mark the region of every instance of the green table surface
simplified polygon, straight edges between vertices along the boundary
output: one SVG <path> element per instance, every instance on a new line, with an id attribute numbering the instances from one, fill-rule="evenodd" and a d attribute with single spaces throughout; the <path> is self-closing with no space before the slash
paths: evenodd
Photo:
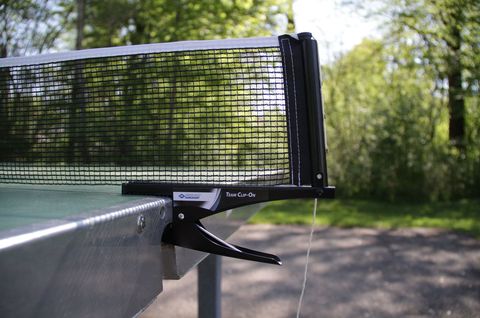
<path id="1" fill-rule="evenodd" d="M 88 212 L 121 204 L 140 199 L 140 196 L 121 196 L 121 186 L 51 186 L 0 184 L 0 231 L 8 230 L 54 220 L 69 220 L 80 214 L 84 214 Z"/>

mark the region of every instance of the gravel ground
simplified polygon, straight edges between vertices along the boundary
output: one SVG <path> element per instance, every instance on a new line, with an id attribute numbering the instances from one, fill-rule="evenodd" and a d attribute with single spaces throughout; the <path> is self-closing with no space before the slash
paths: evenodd
<path id="1" fill-rule="evenodd" d="M 480 241 L 466 236 L 432 229 L 405 229 L 393 230 L 316 228 L 310 259 L 309 270 L 301 317 L 480 317 Z M 302 283 L 309 228 L 300 226 L 246 225 L 230 241 L 240 245 L 279 255 L 283 261 L 283 267 L 225 258 L 223 259 L 222 304 L 222 317 L 266 317 L 271 318 L 295 316 Z M 164 281 L 164 291 L 152 305 L 142 314 L 141 318 L 162 317 L 197 317 L 196 291 L 197 273 L 192 271 L 179 281 Z"/>

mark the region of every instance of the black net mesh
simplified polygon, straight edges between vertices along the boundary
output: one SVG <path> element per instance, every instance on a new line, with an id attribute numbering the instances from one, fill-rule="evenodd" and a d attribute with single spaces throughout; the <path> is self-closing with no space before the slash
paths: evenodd
<path id="1" fill-rule="evenodd" d="M 159 182 L 221 184 L 273 185 L 290 183 L 289 160 L 282 60 L 279 48 L 243 48 L 129 55 L 0 68 L 0 182 L 56 184 L 115 184 L 135 180 Z"/>

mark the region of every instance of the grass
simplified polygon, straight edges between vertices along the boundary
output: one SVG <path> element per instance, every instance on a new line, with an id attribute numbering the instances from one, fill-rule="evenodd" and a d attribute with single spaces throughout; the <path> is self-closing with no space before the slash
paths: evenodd
<path id="1" fill-rule="evenodd" d="M 419 227 L 439 228 L 466 233 L 480 239 L 480 200 L 463 200 L 455 202 L 421 203 L 410 203 L 404 202 L 394 203 L 366 200 L 353 200 L 337 199 L 333 200 L 318 200 L 316 225 L 344 227 L 392 228 Z M 313 200 L 284 200 L 270 203 L 254 216 L 250 223 L 289 224 L 311 224 L 312 218 Z"/>

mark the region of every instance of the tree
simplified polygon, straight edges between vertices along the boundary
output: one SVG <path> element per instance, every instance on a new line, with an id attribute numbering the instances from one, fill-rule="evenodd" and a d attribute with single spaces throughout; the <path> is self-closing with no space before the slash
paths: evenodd
<path id="1" fill-rule="evenodd" d="M 151 0 L 139 1 L 117 0 L 107 0 L 90 3 L 87 7 L 87 30 L 85 36 L 86 40 L 85 45 L 89 47 L 96 47 L 171 41 L 203 39 L 214 39 L 257 36 L 266 36 L 279 31 L 283 33 L 293 31 L 293 17 L 291 0 L 274 0 L 262 1 L 258 0 L 240 1 L 227 0 L 219 1 L 200 0 L 196 1 L 180 0 Z"/>
<path id="2" fill-rule="evenodd" d="M 68 25 L 68 21 L 73 9 L 68 0 L 45 0 L 41 1 L 27 0 L 20 1 L 12 0 L 5 0 L 0 3 L 0 57 L 26 55 L 44 52 L 56 46 L 60 35 Z"/>
<path id="3" fill-rule="evenodd" d="M 415 58 L 419 59 L 432 66 L 436 73 L 435 79 L 438 92 L 445 94 L 448 101 L 449 119 L 449 142 L 458 149 L 463 149 L 466 145 L 466 118 L 465 99 L 470 94 L 478 94 L 480 59 L 480 2 L 476 0 L 440 0 L 436 1 L 422 0 L 380 0 L 381 8 L 378 13 L 386 15 L 385 21 L 389 21 L 391 40 L 399 42 L 411 43 L 417 48 L 413 53 Z"/>

